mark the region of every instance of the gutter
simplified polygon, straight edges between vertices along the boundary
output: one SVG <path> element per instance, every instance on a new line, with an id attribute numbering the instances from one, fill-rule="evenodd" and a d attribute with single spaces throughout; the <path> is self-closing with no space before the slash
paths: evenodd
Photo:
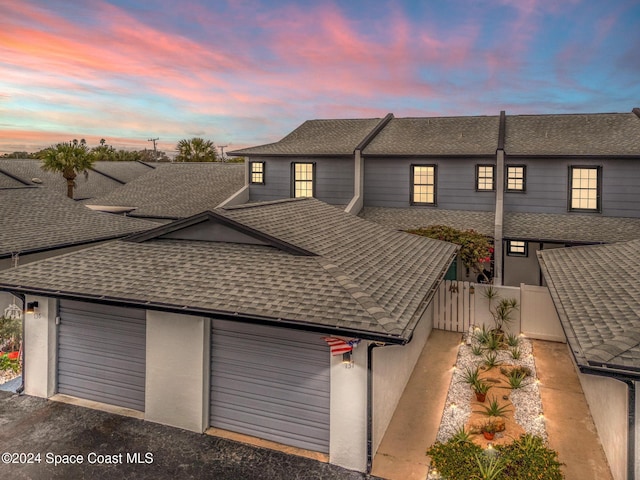
<path id="1" fill-rule="evenodd" d="M 635 467 L 636 459 L 635 453 L 636 443 L 635 439 L 636 421 L 636 382 L 639 378 L 617 369 L 612 369 L 604 367 L 598 367 L 578 365 L 579 371 L 584 374 L 607 377 L 623 382 L 627 385 L 628 418 L 627 421 L 627 473 L 626 480 L 635 480 Z"/>

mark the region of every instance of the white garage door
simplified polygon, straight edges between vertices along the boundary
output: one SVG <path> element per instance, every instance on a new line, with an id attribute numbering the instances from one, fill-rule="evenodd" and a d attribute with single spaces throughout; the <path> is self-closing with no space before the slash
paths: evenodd
<path id="1" fill-rule="evenodd" d="M 319 334 L 280 328 L 212 320 L 211 355 L 211 393 L 210 424 L 214 427 L 258 437 L 301 448 L 328 453 L 329 449 L 330 358 L 329 349 Z"/>
<path id="2" fill-rule="evenodd" d="M 66 300 L 60 300 L 60 323 L 58 332 L 58 393 L 138 410 L 144 412 L 145 398 L 146 310 L 117 307 Z"/>

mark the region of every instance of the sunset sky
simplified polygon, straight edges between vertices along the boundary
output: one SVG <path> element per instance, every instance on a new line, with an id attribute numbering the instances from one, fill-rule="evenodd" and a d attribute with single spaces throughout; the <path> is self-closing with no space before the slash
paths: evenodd
<path id="1" fill-rule="evenodd" d="M 229 150 L 276 141 L 307 119 L 380 117 L 392 111 L 396 117 L 517 113 L 628 112 L 640 105 L 640 0 L 443 0 L 390 1 L 360 0 L 324 1 L 230 0 L 61 1 L 0 0 L 0 153 L 35 150 L 75 138 L 86 138 L 91 147 L 103 138 L 117 148 L 153 148 L 149 138 L 159 137 L 158 148 L 171 154 L 178 139 L 202 136 Z"/>

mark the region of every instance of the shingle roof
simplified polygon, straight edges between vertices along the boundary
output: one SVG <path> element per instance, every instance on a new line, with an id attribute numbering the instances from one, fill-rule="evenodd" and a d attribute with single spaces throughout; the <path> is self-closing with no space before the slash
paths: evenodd
<path id="1" fill-rule="evenodd" d="M 305 122 L 281 140 L 275 143 L 238 150 L 229 153 L 229 155 L 245 155 L 249 156 L 260 155 L 352 155 L 355 149 L 381 121 L 380 117 L 371 119 L 337 119 L 309 120 Z"/>
<path id="2" fill-rule="evenodd" d="M 87 205 L 136 207 L 130 216 L 166 218 L 184 218 L 216 207 L 244 186 L 244 164 L 208 163 L 174 163 L 158 164 L 154 170 L 114 190 L 108 194 L 88 201 Z"/>
<path id="3" fill-rule="evenodd" d="M 157 223 L 107 214 L 94 212 L 62 195 L 42 187 L 24 187 L 26 188 L 0 190 L 0 256 L 6 256 L 12 253 L 25 253 L 118 237 L 156 227 Z"/>
<path id="4" fill-rule="evenodd" d="M 505 131 L 505 154 L 510 155 L 633 155 L 640 156 L 640 118 L 633 113 L 604 113 L 598 114 L 524 115 L 507 115 Z"/>
<path id="5" fill-rule="evenodd" d="M 138 162 L 95 162 L 94 166 L 97 171 L 89 171 L 87 178 L 81 173 L 76 179 L 76 186 L 74 190 L 74 199 L 83 200 L 104 195 L 117 188 L 137 175 L 141 175 L 153 169 Z M 48 172 L 41 169 L 41 161 L 36 159 L 0 159 L 0 168 L 34 186 L 32 179 L 37 178 L 41 180 L 40 186 L 51 189 L 66 196 L 67 188 L 66 182 L 60 173 Z M 100 173 L 102 171 L 121 181 L 114 180 Z"/>
<path id="6" fill-rule="evenodd" d="M 398 118 L 393 118 L 362 152 L 367 156 L 402 155 L 494 155 L 498 146 L 499 124 L 499 116 L 471 116 L 467 117 Z"/>
<path id="7" fill-rule="evenodd" d="M 630 240 L 640 238 L 640 218 L 609 217 L 605 216 L 574 214 L 554 214 L 506 212 L 504 216 L 503 234 L 506 238 L 526 240 L 553 240 L 568 243 L 609 243 Z"/>
<path id="8" fill-rule="evenodd" d="M 488 236 L 494 236 L 494 213 L 489 211 L 473 211 L 451 210 L 415 207 L 399 208 L 377 207 L 366 207 L 359 213 L 360 217 L 394 229 L 403 230 L 439 225 L 447 225 L 461 230 L 472 229 Z"/>
<path id="9" fill-rule="evenodd" d="M 640 372 L 640 291 L 638 287 L 640 280 L 640 239 L 615 244 L 547 250 L 538 252 L 538 258 L 558 313 L 569 342 L 579 364 L 586 366 L 600 366 L 605 365 Z"/>
<path id="10" fill-rule="evenodd" d="M 220 214 L 236 222 L 317 254 L 300 257 L 269 246 L 181 240 L 153 239 L 139 243 L 119 241 L 34 263 L 13 270 L 0 279 L 0 286 L 12 286 L 18 289 L 126 302 L 150 302 L 157 308 L 161 306 L 193 311 L 265 317 L 279 322 L 306 323 L 347 332 L 365 332 L 376 338 L 393 338 L 400 342 L 409 339 L 422 311 L 455 255 L 456 247 L 447 243 L 394 231 L 351 215 L 314 199 L 303 199 L 256 204 L 215 210 Z"/>

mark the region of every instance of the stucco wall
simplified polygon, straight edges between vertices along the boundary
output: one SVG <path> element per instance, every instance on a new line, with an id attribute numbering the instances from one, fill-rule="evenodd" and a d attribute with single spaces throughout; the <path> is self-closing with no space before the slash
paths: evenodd
<path id="1" fill-rule="evenodd" d="M 56 389 L 56 378 L 57 330 L 55 321 L 57 313 L 57 305 L 56 300 L 38 296 L 26 295 L 26 302 L 38 301 L 38 310 L 34 313 L 25 314 L 25 332 L 23 343 L 25 364 L 24 366 L 25 394 L 46 398 L 52 396 Z"/>
<path id="2" fill-rule="evenodd" d="M 361 471 L 366 471 L 367 419 L 367 350 L 368 342 L 363 341 L 353 350 L 353 364 L 348 368 L 343 364 L 341 355 L 331 356 L 330 429 L 330 463 L 354 470 Z"/>
<path id="3" fill-rule="evenodd" d="M 414 336 L 409 344 L 402 346 L 391 346 L 375 348 L 373 352 L 373 453 L 377 450 L 395 411 L 402 394 L 414 368 L 415 364 L 425 345 L 433 324 L 433 304 L 430 304 L 421 319 L 414 332 Z"/>
<path id="4" fill-rule="evenodd" d="M 549 292 L 547 287 L 524 285 L 520 285 L 521 301 L 521 330 L 526 336 L 538 339 L 562 342 L 566 342 L 566 338 Z"/>
<path id="5" fill-rule="evenodd" d="M 201 433 L 208 427 L 208 398 L 210 320 L 205 318 L 147 310 L 146 356 L 145 419 L 151 421 Z"/>
<path id="6" fill-rule="evenodd" d="M 607 459 L 609 463 L 614 480 L 627 480 L 626 470 L 627 460 L 627 430 L 628 408 L 627 386 L 622 382 L 610 378 L 592 375 L 579 374 L 579 378 Z"/>

